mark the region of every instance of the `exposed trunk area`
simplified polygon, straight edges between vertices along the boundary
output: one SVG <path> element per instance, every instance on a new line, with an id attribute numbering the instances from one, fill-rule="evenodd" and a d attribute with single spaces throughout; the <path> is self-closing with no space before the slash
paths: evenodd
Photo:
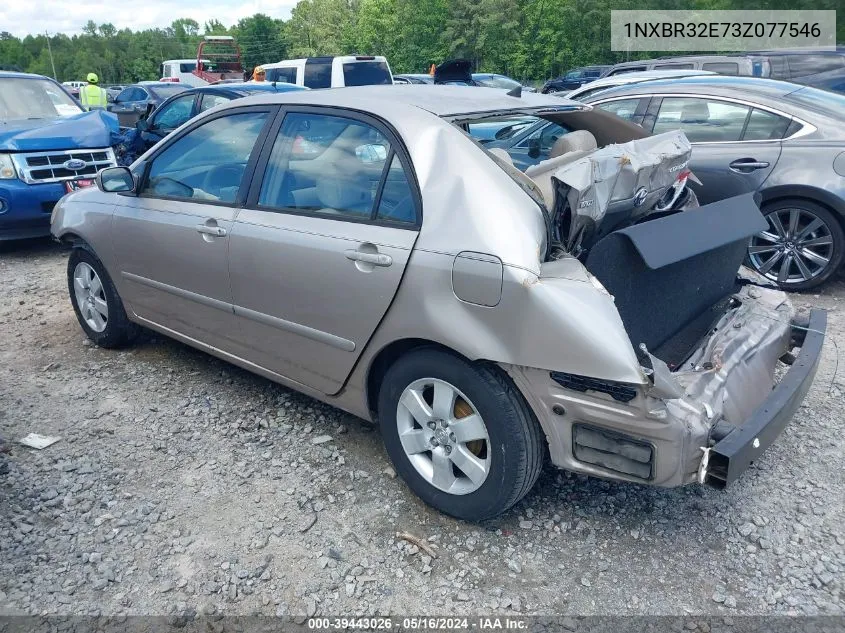
<path id="1" fill-rule="evenodd" d="M 617 230 L 597 242 L 589 252 L 585 264 L 615 298 L 615 303 L 633 345 L 637 348 L 642 344 L 652 353 L 673 368 L 679 366 L 699 344 L 730 306 L 730 296 L 738 289 L 737 272 L 744 258 L 749 237 L 767 226 L 751 193 Z"/>

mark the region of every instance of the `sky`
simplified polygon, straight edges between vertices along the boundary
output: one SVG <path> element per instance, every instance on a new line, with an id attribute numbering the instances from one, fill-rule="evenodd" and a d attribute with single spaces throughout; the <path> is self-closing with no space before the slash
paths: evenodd
<path id="1" fill-rule="evenodd" d="M 242 2 L 230 0 L 129 0 L 124 2 L 95 0 L 7 0 L 0 3 L 0 31 L 7 31 L 18 37 L 47 31 L 51 34 L 62 33 L 69 35 L 80 32 L 89 19 L 98 23 L 112 23 L 117 29 L 128 28 L 135 30 L 158 27 L 168 27 L 176 18 L 194 18 L 202 27 L 206 20 L 215 18 L 229 27 L 240 19 L 258 13 L 263 13 L 275 18 L 287 19 L 297 0 L 246 0 Z"/>

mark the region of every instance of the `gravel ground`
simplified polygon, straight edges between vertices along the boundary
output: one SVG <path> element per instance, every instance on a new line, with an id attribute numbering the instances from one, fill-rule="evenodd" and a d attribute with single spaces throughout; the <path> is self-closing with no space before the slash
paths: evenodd
<path id="1" fill-rule="evenodd" d="M 482 525 L 462 524 L 427 508 L 394 476 L 376 431 L 362 421 L 170 340 L 152 336 L 126 351 L 107 351 L 90 345 L 76 321 L 68 299 L 65 272 L 67 253 L 47 241 L 0 250 L 0 433 L 9 452 L 0 459 L 0 535 L 0 614 L 28 613 L 91 614 L 478 614 L 845 614 L 845 486 L 845 438 L 842 421 L 845 362 L 834 379 L 837 352 L 831 339 L 845 351 L 841 277 L 816 294 L 796 295 L 794 301 L 829 309 L 829 338 L 816 381 L 801 411 L 777 442 L 728 492 L 698 486 L 666 491 L 585 478 L 547 467 L 534 490 L 507 515 Z M 39 452 L 12 442 L 30 432 L 62 436 L 61 441 Z M 396 537 L 404 531 L 423 539 L 424 549 Z"/>

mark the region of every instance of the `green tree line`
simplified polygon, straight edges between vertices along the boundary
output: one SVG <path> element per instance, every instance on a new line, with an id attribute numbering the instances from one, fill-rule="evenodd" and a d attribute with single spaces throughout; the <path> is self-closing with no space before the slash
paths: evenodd
<path id="1" fill-rule="evenodd" d="M 842 0 L 742 0 L 742 7 L 734 0 L 300 0 L 286 21 L 258 13 L 227 27 L 212 16 L 202 25 L 192 19 L 176 19 L 169 27 L 135 31 L 89 21 L 80 34 L 68 35 L 31 34 L 21 39 L 0 31 L 0 64 L 66 80 L 83 80 L 87 72 L 96 72 L 106 84 L 158 79 L 161 60 L 195 57 L 198 44 L 204 34 L 234 35 L 241 46 L 245 68 L 289 58 L 356 53 L 386 55 L 394 72 L 426 72 L 430 65 L 456 56 L 473 60 L 478 70 L 501 72 L 522 80 L 537 80 L 555 76 L 576 66 L 610 63 L 651 56 L 643 53 L 629 54 L 610 51 L 610 10 L 615 9 L 835 9 Z M 845 42 L 845 18 L 837 22 L 837 41 Z"/>

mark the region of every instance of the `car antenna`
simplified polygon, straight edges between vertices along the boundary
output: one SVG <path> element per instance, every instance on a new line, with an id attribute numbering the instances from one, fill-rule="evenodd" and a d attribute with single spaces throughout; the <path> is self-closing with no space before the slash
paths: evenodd
<path id="1" fill-rule="evenodd" d="M 520 85 L 507 92 L 507 96 L 513 96 L 511 97 L 521 98 L 522 92 L 522 86 Z"/>

